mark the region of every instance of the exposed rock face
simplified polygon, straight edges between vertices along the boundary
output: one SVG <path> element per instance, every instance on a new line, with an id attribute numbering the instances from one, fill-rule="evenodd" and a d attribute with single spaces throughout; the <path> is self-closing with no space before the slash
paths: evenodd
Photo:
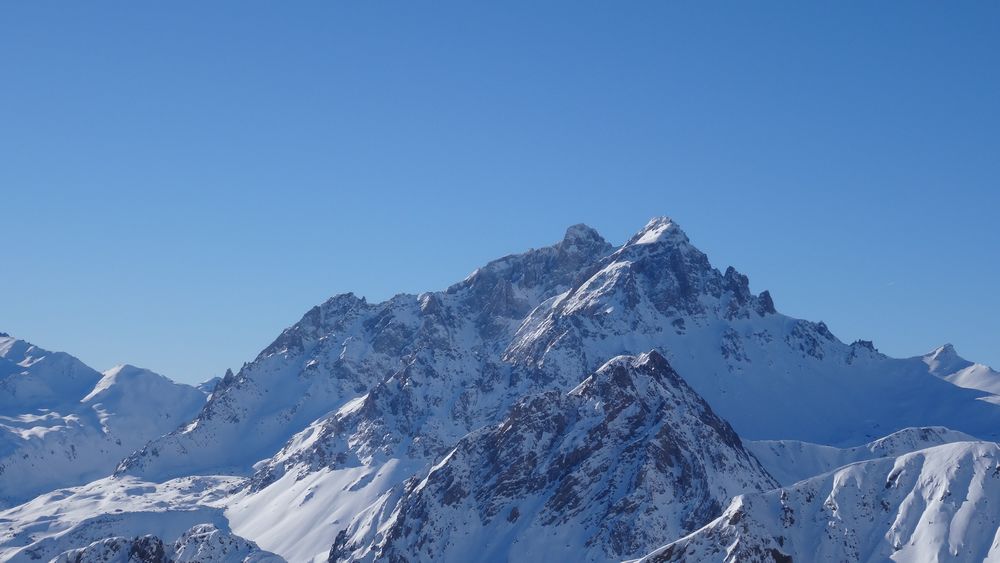
<path id="1" fill-rule="evenodd" d="M 211 524 L 200 524 L 183 533 L 172 545 L 153 535 L 130 538 L 112 537 L 96 541 L 85 547 L 64 552 L 54 559 L 54 563 L 94 563 L 99 562 L 118 563 L 282 563 L 284 559 L 259 549 L 255 544 L 237 536 L 221 531 Z"/>
<path id="2" fill-rule="evenodd" d="M 934 447 L 894 458 L 884 458 L 851 465 L 829 474 L 804 481 L 791 486 L 761 494 L 750 494 L 736 498 L 722 516 L 696 532 L 659 549 L 641 560 L 645 563 L 680 561 L 688 563 L 715 562 L 772 561 L 779 563 L 799 561 L 994 561 L 1000 558 L 1000 547 L 994 539 L 1000 526 L 1000 445 L 984 442 L 964 442 Z"/>
<path id="3" fill-rule="evenodd" d="M 550 560 L 572 552 L 574 560 L 605 561 L 640 555 L 666 538 L 675 538 L 714 518 L 735 493 L 770 489 L 777 484 L 743 447 L 735 432 L 678 376 L 660 354 L 653 352 L 636 357 L 619 357 L 608 362 L 569 393 L 552 391 L 521 400 L 500 423 L 468 435 L 423 477 L 408 482 L 388 524 L 381 525 L 383 542 L 371 546 L 364 543 L 371 537 L 366 529 L 343 534 L 331 552 L 330 561 L 349 559 L 404 561 L 465 561 Z"/>
<path id="4" fill-rule="evenodd" d="M 285 560 L 276 555 L 262 550 L 253 542 L 227 532 L 217 529 L 213 524 L 201 524 L 193 527 L 176 539 L 172 546 L 173 560 L 180 563 L 216 562 L 233 563 L 279 563 Z"/>
<path id="5" fill-rule="evenodd" d="M 167 557 L 163 541 L 155 536 L 147 535 L 140 537 L 132 538 L 114 537 L 103 539 L 91 544 L 86 547 L 65 552 L 54 559 L 54 563 L 90 563 L 97 562 L 120 563 L 170 563 L 171 559 Z"/>

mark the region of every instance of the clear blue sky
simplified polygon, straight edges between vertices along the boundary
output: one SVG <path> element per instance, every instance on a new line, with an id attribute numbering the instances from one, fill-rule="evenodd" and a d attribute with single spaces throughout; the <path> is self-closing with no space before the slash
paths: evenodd
<path id="1" fill-rule="evenodd" d="M 128 361 L 185 381 L 202 380 L 248 360 L 311 306 L 347 290 L 378 301 L 394 294 L 444 288 L 491 258 L 557 241 L 567 225 L 584 221 L 619 243 L 654 215 L 672 215 L 720 268 L 731 264 L 750 276 L 753 290 L 770 289 L 781 312 L 827 323 L 841 339 L 869 338 L 890 355 L 915 355 L 949 340 L 967 358 L 1000 366 L 1000 2 L 881 2 L 625 2 L 41 2 L 4 2 L 0 9 L 0 206 L 4 254 L 0 262 L 0 329 L 47 347 L 69 351 L 100 370 Z"/>

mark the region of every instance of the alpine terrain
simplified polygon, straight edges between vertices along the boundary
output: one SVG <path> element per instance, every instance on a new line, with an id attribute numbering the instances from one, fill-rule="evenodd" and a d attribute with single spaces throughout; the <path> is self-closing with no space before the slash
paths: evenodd
<path id="1" fill-rule="evenodd" d="M 397 295 L 377 304 L 353 294 L 338 295 L 312 308 L 241 369 L 197 389 L 127 365 L 100 374 L 66 354 L 51 353 L 6 336 L 0 342 L 0 493 L 8 504 L 0 513 L 0 561 L 488 561 L 1000 561 L 1000 417 L 1000 376 L 989 367 L 964 360 L 949 345 L 909 358 L 888 358 L 871 341 L 841 342 L 825 324 L 783 316 L 769 292 L 753 292 L 745 274 L 715 267 L 672 219 L 654 218 L 622 245 L 613 245 L 588 226 L 574 225 L 557 244 L 494 260 L 444 291 Z"/>

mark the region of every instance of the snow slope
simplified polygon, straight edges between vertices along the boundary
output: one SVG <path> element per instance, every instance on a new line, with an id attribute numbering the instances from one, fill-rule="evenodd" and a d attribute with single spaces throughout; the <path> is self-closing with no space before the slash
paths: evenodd
<path id="1" fill-rule="evenodd" d="M 946 443 L 977 440 L 970 435 L 940 427 L 923 427 L 919 428 L 907 428 L 860 446 L 844 448 L 791 440 L 770 440 L 745 442 L 746 447 L 782 485 L 788 485 L 856 462 L 884 457 L 897 457 L 907 453 Z"/>
<path id="2" fill-rule="evenodd" d="M 197 413 L 205 403 L 206 394 L 189 386 L 176 383 L 150 371 L 126 365 L 116 367 L 103 374 L 97 373 L 67 354 L 48 352 L 25 342 L 3 336 L 0 340 L 0 364 L 6 372 L 0 381 L 0 404 L 4 404 L 0 418 L 0 506 L 22 502 L 40 493 L 59 487 L 81 484 L 110 474 L 119 460 L 155 437 L 167 433 Z"/>
<path id="3" fill-rule="evenodd" d="M 959 442 L 922 450 L 894 458 L 884 458 L 849 465 L 834 472 L 763 494 L 750 494 L 736 498 L 722 516 L 701 529 L 659 549 L 641 560 L 647 563 L 672 561 L 701 562 L 773 561 L 779 563 L 795 561 L 836 562 L 844 561 L 963 562 L 1000 560 L 1000 446 L 991 442 Z"/>

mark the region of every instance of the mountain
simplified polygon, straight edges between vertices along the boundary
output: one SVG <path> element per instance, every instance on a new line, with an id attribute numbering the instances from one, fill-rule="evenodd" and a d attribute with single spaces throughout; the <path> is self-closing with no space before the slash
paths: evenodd
<path id="1" fill-rule="evenodd" d="M 409 480 L 387 523 L 370 523 L 340 535 L 329 560 L 452 561 L 564 560 L 607 561 L 642 554 L 665 539 L 677 537 L 712 519 L 735 493 L 768 490 L 777 484 L 745 449 L 730 426 L 716 416 L 657 352 L 634 357 L 615 357 L 568 393 L 553 391 L 521 399 L 501 422 L 467 435 L 423 476 Z M 379 529 L 373 546 L 372 526 Z"/>
<path id="2" fill-rule="evenodd" d="M 1000 395 L 1000 373 L 985 365 L 971 362 L 959 356 L 951 344 L 946 344 L 919 358 L 928 366 L 931 373 L 957 386 L 984 391 L 991 394 Z"/>
<path id="3" fill-rule="evenodd" d="M 976 440 L 973 436 L 941 427 L 924 427 L 920 428 L 907 428 L 860 446 L 844 448 L 791 440 L 775 440 L 749 441 L 744 445 L 782 485 L 790 485 L 799 481 L 828 472 L 852 463 L 884 457 L 894 457 L 941 444 Z"/>
<path id="4" fill-rule="evenodd" d="M 0 504 L 15 504 L 54 488 L 85 483 L 109 474 L 119 460 L 152 439 L 173 429 L 196 414 L 205 403 L 205 394 L 189 386 L 176 383 L 150 371 L 125 364 L 100 374 L 68 354 L 50 352 L 6 335 L 0 338 L 0 406 Z"/>
<path id="5" fill-rule="evenodd" d="M 783 563 L 795 561 L 994 561 L 1000 559 L 1000 545 L 995 541 L 1000 523 L 1000 446 L 992 442 L 962 442 L 933 447 L 894 458 L 885 458 L 849 465 L 836 471 L 767 493 L 738 496 L 719 518 L 699 530 L 657 550 L 640 560 L 646 563 L 681 561 L 690 563 L 753 561 Z"/>

